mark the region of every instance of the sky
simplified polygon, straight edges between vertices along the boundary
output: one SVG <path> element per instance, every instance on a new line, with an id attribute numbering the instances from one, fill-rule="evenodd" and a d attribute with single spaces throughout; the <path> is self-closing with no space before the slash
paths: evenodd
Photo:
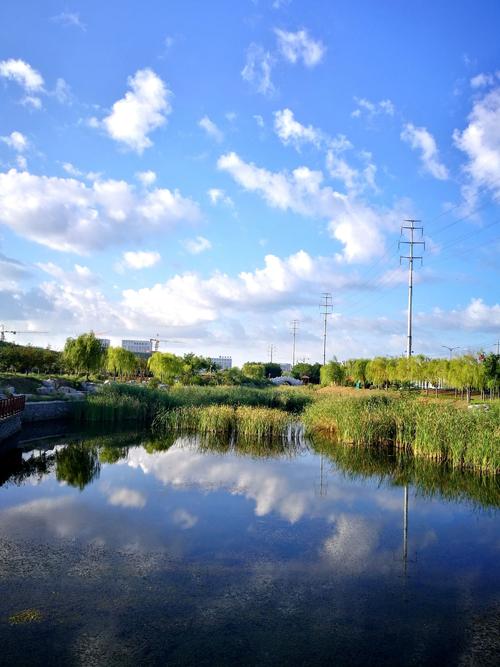
<path id="1" fill-rule="evenodd" d="M 492 0 L 381 2 L 343 0 L 137 1 L 77 2 L 4 0 L 0 8 L 0 322 L 10 332 L 5 339 L 62 349 L 66 338 L 91 330 L 119 345 L 122 339 L 160 337 L 162 351 L 232 356 L 234 363 L 268 360 L 272 344 L 274 361 L 292 361 L 291 321 L 299 320 L 295 358 L 312 362 L 323 360 L 323 323 L 319 305 L 322 292 L 332 293 L 334 311 L 328 320 L 327 356 L 340 359 L 403 354 L 406 348 L 408 262 L 399 255 L 407 255 L 405 219 L 420 219 L 415 253 L 424 257 L 415 263 L 413 352 L 433 357 L 470 350 L 493 351 L 500 336 L 499 262 L 500 240 L 500 57 L 497 28 L 500 23 L 500 5 Z"/>

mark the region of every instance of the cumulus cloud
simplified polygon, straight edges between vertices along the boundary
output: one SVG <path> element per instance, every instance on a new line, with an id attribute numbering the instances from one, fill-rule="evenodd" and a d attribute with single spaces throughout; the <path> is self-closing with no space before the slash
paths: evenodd
<path id="1" fill-rule="evenodd" d="M 275 89 L 271 79 L 271 75 L 274 59 L 268 51 L 264 50 L 262 46 L 252 43 L 247 49 L 245 65 L 241 72 L 242 78 L 254 88 L 258 92 L 265 95 L 269 95 L 273 93 Z"/>
<path id="2" fill-rule="evenodd" d="M 155 172 L 151 170 L 141 172 L 137 172 L 136 175 L 137 179 L 141 182 L 144 187 L 148 187 L 152 185 L 156 180 L 157 176 Z"/>
<path id="3" fill-rule="evenodd" d="M 0 173 L 0 222 L 8 226 L 18 234 L 30 240 L 57 250 L 83 253 L 132 239 L 138 239 L 150 232 L 169 229 L 179 221 L 195 221 L 201 216 L 196 203 L 184 197 L 177 191 L 157 188 L 139 195 L 131 185 L 124 181 L 110 180 L 96 180 L 90 186 L 74 178 L 64 178 L 35 175 L 13 169 L 5 173 Z"/>
<path id="4" fill-rule="evenodd" d="M 307 30 L 303 29 L 296 32 L 289 32 L 279 29 L 275 29 L 279 50 L 284 59 L 293 64 L 301 61 L 308 67 L 313 67 L 321 62 L 326 52 L 326 47 L 321 42 L 310 37 Z"/>
<path id="5" fill-rule="evenodd" d="M 123 253 L 122 260 L 122 267 L 137 270 L 153 267 L 155 265 L 162 259 L 159 253 L 155 251 L 128 251 Z"/>
<path id="6" fill-rule="evenodd" d="M 24 152 L 28 147 L 28 141 L 25 135 L 18 131 L 14 131 L 9 135 L 0 137 L 0 141 L 4 142 L 7 145 L 14 150 L 18 152 Z"/>
<path id="7" fill-rule="evenodd" d="M 128 85 L 130 89 L 123 98 L 114 103 L 110 114 L 103 119 L 102 123 L 92 123 L 104 128 L 111 138 L 140 154 L 147 148 L 151 147 L 153 143 L 148 135 L 166 122 L 167 115 L 171 113 L 172 108 L 169 100 L 171 93 L 158 75 L 150 69 L 139 70 L 132 76 L 128 78 Z"/>
<path id="8" fill-rule="evenodd" d="M 185 239 L 182 243 L 184 247 L 190 254 L 197 255 L 210 249 L 212 245 L 210 241 L 202 236 L 198 236 L 192 239 Z"/>
<path id="9" fill-rule="evenodd" d="M 128 508 L 143 509 L 146 504 L 146 498 L 143 494 L 136 490 L 125 487 L 120 487 L 122 488 L 109 489 L 107 493 L 108 497 L 108 501 L 110 505 Z"/>
<path id="10" fill-rule="evenodd" d="M 44 81 L 42 76 L 26 62 L 20 59 L 9 59 L 0 61 L 0 76 L 14 81 L 20 85 L 25 91 L 31 93 L 43 91 Z"/>
<path id="11" fill-rule="evenodd" d="M 198 123 L 199 127 L 203 129 L 209 137 L 220 143 L 224 140 L 224 134 L 210 118 L 206 114 Z"/>
<path id="12" fill-rule="evenodd" d="M 359 98 L 355 97 L 356 107 L 351 113 L 352 117 L 358 118 L 363 115 L 367 116 L 370 120 L 375 116 L 380 115 L 386 115 L 393 116 L 395 111 L 394 103 L 389 99 L 382 100 L 378 102 L 373 102 L 365 98 Z"/>
<path id="13" fill-rule="evenodd" d="M 495 76 L 489 73 L 480 73 L 470 79 L 470 84 L 472 88 L 476 89 L 492 85 L 495 81 Z"/>
<path id="14" fill-rule="evenodd" d="M 57 279 L 61 284 L 82 287 L 91 285 L 97 283 L 97 278 L 90 269 L 89 267 L 75 263 L 72 271 L 67 271 L 60 266 L 52 262 L 48 262 L 46 263 L 38 263 L 37 266 L 43 271 L 52 277 Z"/>
<path id="15" fill-rule="evenodd" d="M 291 210 L 302 215 L 319 217 L 329 220 L 328 227 L 332 236 L 340 241 L 345 246 L 341 257 L 349 262 L 358 261 L 366 261 L 384 251 L 383 229 L 395 229 L 395 212 L 376 211 L 352 197 L 338 192 L 327 186 L 322 186 L 323 174 L 303 166 L 290 171 L 272 172 L 251 163 L 244 162 L 236 153 L 232 152 L 221 156 L 218 161 L 218 168 L 229 173 L 244 189 L 259 193 L 269 205 L 282 210 Z"/>
<path id="16" fill-rule="evenodd" d="M 172 514 L 172 519 L 174 523 L 184 530 L 190 529 L 196 525 L 198 521 L 198 517 L 183 508 L 180 508 L 175 510 Z"/>
<path id="17" fill-rule="evenodd" d="M 232 199 L 227 195 L 223 189 L 215 188 L 211 188 L 206 192 L 212 205 L 215 206 L 219 204 L 222 204 L 229 207 L 234 207 L 234 203 Z"/>
<path id="18" fill-rule="evenodd" d="M 286 145 L 291 144 L 298 148 L 304 143 L 310 143 L 319 148 L 324 138 L 322 132 L 318 129 L 310 125 L 304 126 L 296 120 L 293 113 L 289 108 L 274 112 L 274 128 L 276 133 L 282 142 Z"/>
<path id="19" fill-rule="evenodd" d="M 500 326 L 500 304 L 487 305 L 481 298 L 473 298 L 466 307 L 446 311 L 440 308 L 435 308 L 430 314 L 420 313 L 416 316 L 416 321 L 423 326 L 442 329 L 455 330 L 463 330 L 490 333 L 497 333 Z"/>
<path id="20" fill-rule="evenodd" d="M 404 127 L 400 135 L 402 140 L 410 145 L 411 149 L 420 151 L 420 156 L 424 170 L 431 174 L 435 178 L 441 180 L 448 180 L 448 171 L 445 165 L 439 160 L 439 153 L 436 142 L 432 134 L 424 127 L 415 127 L 412 123 L 408 123 Z"/>
<path id="21" fill-rule="evenodd" d="M 500 88 L 497 87 L 475 101 L 471 112 L 468 117 L 468 125 L 463 131 L 455 130 L 453 136 L 455 145 L 466 154 L 468 160 L 463 169 L 470 179 L 470 186 L 473 194 L 480 188 L 486 188 L 493 192 L 496 198 L 500 196 Z"/>

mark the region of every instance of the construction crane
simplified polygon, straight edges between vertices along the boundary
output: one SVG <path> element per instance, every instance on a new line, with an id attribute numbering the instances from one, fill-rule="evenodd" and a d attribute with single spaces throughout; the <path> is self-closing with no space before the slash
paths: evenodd
<path id="1" fill-rule="evenodd" d="M 0 327 L 0 342 L 5 342 L 6 338 L 5 339 L 5 334 L 14 334 L 12 335 L 21 334 L 46 334 L 50 332 L 46 331 L 36 331 L 32 330 L 30 331 L 8 330 L 4 327 L 6 326 L 2 324 Z"/>
<path id="2" fill-rule="evenodd" d="M 149 339 L 152 345 L 153 349 L 154 352 L 158 352 L 160 342 L 166 342 L 164 343 L 171 342 L 171 341 L 159 338 L 159 334 L 157 332 L 156 337 L 154 337 Z"/>

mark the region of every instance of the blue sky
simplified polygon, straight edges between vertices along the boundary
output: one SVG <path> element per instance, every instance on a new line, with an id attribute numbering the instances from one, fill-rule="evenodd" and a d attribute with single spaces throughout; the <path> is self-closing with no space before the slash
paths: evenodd
<path id="1" fill-rule="evenodd" d="M 17 341 L 62 347 L 66 337 L 91 329 L 113 340 L 160 335 L 165 350 L 229 355 L 237 362 L 267 358 L 270 343 L 276 346 L 275 360 L 291 360 L 290 320 L 300 319 L 296 356 L 317 361 L 322 352 L 319 300 L 322 291 L 333 293 L 334 311 L 329 324 L 328 354 L 341 358 L 403 353 L 406 333 L 406 268 L 399 265 L 400 224 L 407 216 L 422 219 L 426 247 L 423 267 L 416 270 L 414 351 L 434 356 L 444 353 L 442 345 L 491 348 L 500 334 L 498 255 L 500 247 L 500 67 L 495 30 L 500 20 L 497 2 L 310 2 L 270 0 L 231 2 L 128 2 L 3 2 L 0 11 L 0 308 L 6 329 L 49 331 L 45 334 L 18 334 Z"/>

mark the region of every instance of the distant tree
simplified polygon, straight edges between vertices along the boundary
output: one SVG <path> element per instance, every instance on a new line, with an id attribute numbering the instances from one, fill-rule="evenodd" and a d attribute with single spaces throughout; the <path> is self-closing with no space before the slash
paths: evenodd
<path id="1" fill-rule="evenodd" d="M 138 357 L 131 352 L 120 347 L 111 347 L 107 349 L 106 358 L 106 369 L 115 376 L 120 375 L 121 378 L 125 373 L 125 375 L 134 373 L 136 371 L 138 364 Z"/>
<path id="2" fill-rule="evenodd" d="M 154 352 L 148 361 L 148 369 L 162 382 L 168 384 L 172 384 L 178 380 L 183 372 L 184 366 L 183 358 L 171 353 Z"/>
<path id="3" fill-rule="evenodd" d="M 267 362 L 269 363 L 264 364 L 264 374 L 266 378 L 272 378 L 281 377 L 282 373 L 281 365 L 271 362 Z"/>
<path id="4" fill-rule="evenodd" d="M 494 354 L 493 353 L 484 357 L 483 360 L 484 372 L 486 384 L 489 389 L 494 392 L 500 388 L 500 355 Z"/>
<path id="5" fill-rule="evenodd" d="M 243 364 L 241 371 L 242 370 L 243 375 L 250 379 L 259 381 L 265 379 L 265 367 L 263 363 L 257 362 L 247 362 Z"/>
<path id="6" fill-rule="evenodd" d="M 183 368 L 181 376 L 181 382 L 184 384 L 202 384 L 203 381 L 201 375 L 204 371 L 208 371 L 212 368 L 212 363 L 210 359 L 200 356 L 198 356 L 193 353 L 186 353 L 183 358 Z"/>
<path id="7" fill-rule="evenodd" d="M 346 368 L 340 363 L 337 360 L 333 359 L 320 368 L 320 379 L 322 385 L 340 385 L 344 384 L 346 376 Z"/>
<path id="8" fill-rule="evenodd" d="M 309 382 L 316 384 L 320 384 L 320 374 L 321 364 L 317 363 L 313 364 L 305 363 L 306 362 L 301 362 L 296 364 L 292 369 L 292 376 L 298 379 L 301 379 L 305 377 L 309 378 Z"/>
<path id="9" fill-rule="evenodd" d="M 96 337 L 94 333 L 92 332 L 80 335 L 75 339 L 67 338 L 63 354 L 64 363 L 71 371 L 78 372 L 86 372 L 87 380 L 91 372 L 97 372 L 102 368 L 105 357 L 105 353 L 100 342 Z"/>

